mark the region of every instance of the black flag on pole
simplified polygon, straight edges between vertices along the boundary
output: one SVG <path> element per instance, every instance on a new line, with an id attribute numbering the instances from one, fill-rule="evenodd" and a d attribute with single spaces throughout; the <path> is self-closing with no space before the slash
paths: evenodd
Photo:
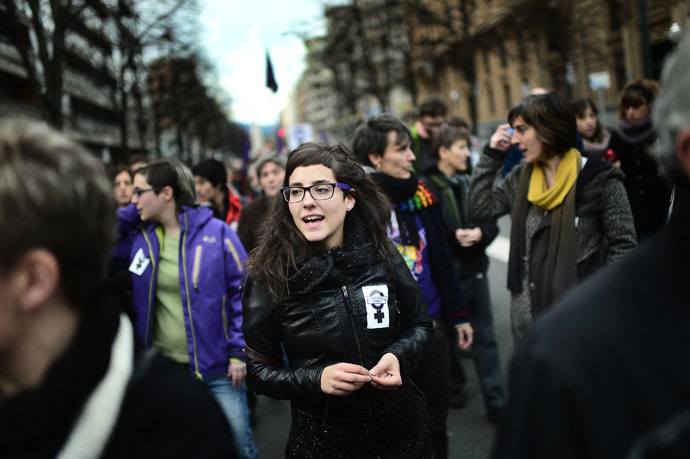
<path id="1" fill-rule="evenodd" d="M 268 50 L 266 50 L 266 86 L 271 89 L 274 93 L 278 91 L 278 86 L 277 82 L 275 78 L 272 64 L 270 56 Z"/>

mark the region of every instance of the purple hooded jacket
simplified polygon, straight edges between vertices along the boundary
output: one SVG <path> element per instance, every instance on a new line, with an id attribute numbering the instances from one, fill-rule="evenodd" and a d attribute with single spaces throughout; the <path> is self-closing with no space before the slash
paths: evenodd
<path id="1" fill-rule="evenodd" d="M 243 264 L 247 257 L 245 250 L 235 233 L 226 223 L 214 218 L 211 210 L 205 207 L 194 208 L 182 206 L 179 217 L 181 229 L 179 254 L 180 260 L 179 278 L 191 371 L 200 379 L 206 376 L 227 372 L 230 357 L 244 360 L 245 341 L 242 332 L 242 310 L 239 287 L 243 273 Z M 157 273 L 162 229 L 158 223 L 146 222 L 142 224 L 135 206 L 130 205 L 118 210 L 118 222 L 119 240 L 114 252 L 114 259 L 127 259 L 132 262 L 131 273 L 135 314 L 135 329 L 148 348 L 152 347 L 152 331 Z M 141 249 L 144 259 L 136 256 Z"/>

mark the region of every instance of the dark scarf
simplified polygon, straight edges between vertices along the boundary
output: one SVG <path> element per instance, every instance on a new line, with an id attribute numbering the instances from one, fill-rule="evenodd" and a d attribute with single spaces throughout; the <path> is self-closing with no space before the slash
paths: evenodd
<path id="1" fill-rule="evenodd" d="M 437 201 L 433 195 L 419 179 L 414 172 L 408 179 L 399 179 L 383 173 L 372 173 L 371 176 L 377 183 L 382 191 L 393 203 L 393 207 L 399 227 L 401 240 L 403 245 L 412 245 L 419 248 L 419 231 L 415 217 L 419 210 L 435 205 Z"/>
<path id="2" fill-rule="evenodd" d="M 373 237 L 367 229 L 361 226 L 355 226 L 346 236 L 342 247 L 338 246 L 326 251 L 321 251 L 313 257 L 299 265 L 297 270 L 291 270 L 288 280 L 291 293 L 309 293 L 319 286 L 327 288 L 338 288 L 369 267 L 377 259 L 378 255 Z"/>
<path id="3" fill-rule="evenodd" d="M 616 131 L 623 141 L 630 145 L 637 145 L 642 144 L 646 145 L 652 143 L 656 140 L 657 134 L 652 122 L 651 116 L 648 116 L 644 119 L 635 123 L 631 123 L 626 119 L 621 119 L 616 126 Z"/>
<path id="4" fill-rule="evenodd" d="M 562 293 L 577 283 L 577 273 L 575 239 L 575 204 L 577 189 L 577 180 L 572 186 L 562 203 L 552 211 L 545 281 L 547 291 L 544 298 L 544 306 L 550 305 L 554 298 L 558 298 Z M 524 275 L 524 259 L 526 247 L 526 222 L 529 205 L 527 194 L 533 167 L 531 163 L 524 168 L 518 188 L 511 229 L 511 242 L 509 259 L 508 288 L 514 293 L 522 292 L 522 282 Z"/>
<path id="5" fill-rule="evenodd" d="M 469 185 L 467 174 L 456 174 L 449 178 L 437 169 L 434 169 L 429 177 L 439 188 L 444 199 L 441 203 L 444 219 L 452 229 L 463 228 L 467 228 L 467 193 Z"/>
<path id="6" fill-rule="evenodd" d="M 119 325 L 119 310 L 115 298 L 119 296 L 117 292 L 108 291 L 103 293 L 85 308 L 77 333 L 65 353 L 50 366 L 41 384 L 37 387 L 26 390 L 0 403 L 0 456 L 9 458 L 18 457 L 55 457 L 69 434 L 86 400 L 105 373 L 110 361 L 111 345 Z"/>

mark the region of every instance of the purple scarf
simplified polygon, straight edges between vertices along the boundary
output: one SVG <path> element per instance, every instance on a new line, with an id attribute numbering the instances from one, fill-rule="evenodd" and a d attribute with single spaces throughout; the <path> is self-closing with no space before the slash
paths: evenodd
<path id="1" fill-rule="evenodd" d="M 652 144 L 656 139 L 657 135 L 654 125 L 653 127 L 651 116 L 647 116 L 646 118 L 633 124 L 628 122 L 627 119 L 622 119 L 617 123 L 616 131 L 622 140 L 628 144 L 632 145 L 647 144 Z"/>

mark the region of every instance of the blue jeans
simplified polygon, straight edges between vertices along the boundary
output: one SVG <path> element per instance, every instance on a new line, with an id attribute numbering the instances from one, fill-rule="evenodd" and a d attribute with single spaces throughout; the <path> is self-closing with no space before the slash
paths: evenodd
<path id="1" fill-rule="evenodd" d="M 247 389 L 245 382 L 241 387 L 233 387 L 231 379 L 225 374 L 215 374 L 215 375 L 204 377 L 203 382 L 207 389 L 214 397 L 222 409 L 230 425 L 234 439 L 239 458 L 246 459 L 253 459 L 258 458 L 258 453 L 253 441 L 252 432 L 249 423 L 249 417 L 246 393 Z"/>

